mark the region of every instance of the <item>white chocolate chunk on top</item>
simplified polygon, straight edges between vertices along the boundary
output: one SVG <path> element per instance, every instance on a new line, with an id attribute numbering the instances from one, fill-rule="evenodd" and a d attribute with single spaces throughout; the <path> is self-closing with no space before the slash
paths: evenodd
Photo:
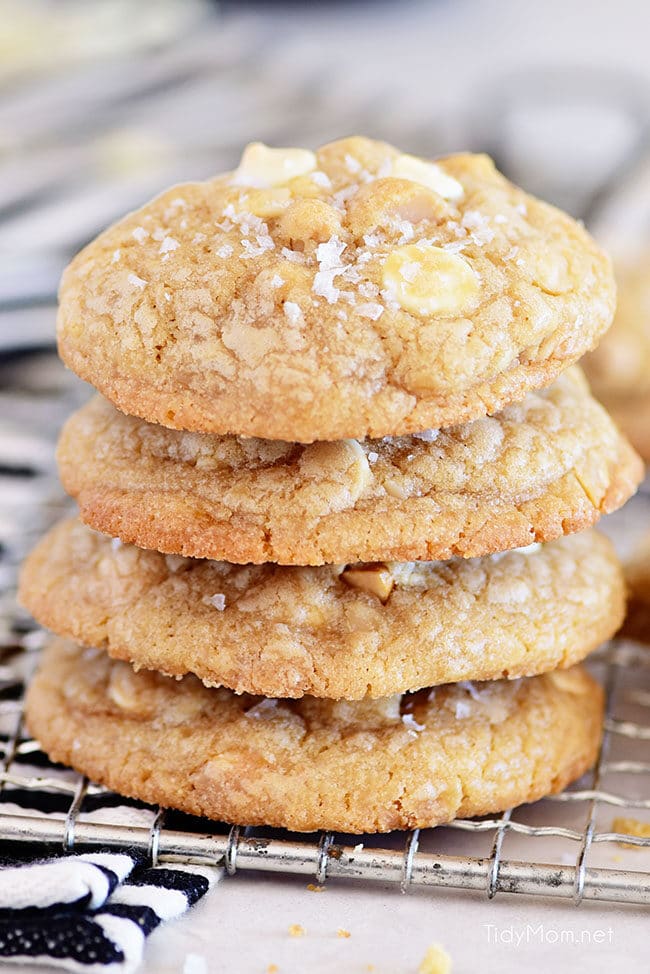
<path id="1" fill-rule="evenodd" d="M 317 164 L 316 156 L 312 151 L 300 148 L 272 148 L 257 142 L 248 145 L 244 151 L 239 165 L 231 179 L 231 184 L 261 188 L 277 187 L 285 185 L 294 178 L 315 171 Z"/>
<path id="2" fill-rule="evenodd" d="M 421 184 L 431 189 L 446 199 L 453 200 L 459 199 L 465 194 L 462 185 L 454 178 L 446 174 L 438 165 L 407 154 L 401 154 L 392 163 L 390 175 L 398 178 L 407 179 Z"/>
<path id="3" fill-rule="evenodd" d="M 478 303 L 480 291 L 478 278 L 467 261 L 462 257 L 435 246 L 423 247 L 415 243 L 397 249 L 390 254 L 383 267 L 383 282 L 385 287 L 402 308 L 415 314 L 440 317 L 461 315 L 475 308 Z"/>

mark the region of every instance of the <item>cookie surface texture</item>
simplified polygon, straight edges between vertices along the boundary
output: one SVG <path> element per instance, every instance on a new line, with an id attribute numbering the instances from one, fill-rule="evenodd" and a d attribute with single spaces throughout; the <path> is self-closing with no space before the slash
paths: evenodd
<path id="1" fill-rule="evenodd" d="M 99 396 L 67 420 L 58 447 L 59 470 L 65 489 L 77 499 L 83 520 L 94 528 L 128 543 L 176 554 L 242 563 L 320 564 L 359 561 L 397 561 L 479 556 L 582 530 L 622 504 L 633 493 L 643 473 L 642 464 L 600 405 L 590 396 L 583 375 L 573 367 L 547 389 L 533 393 L 496 416 L 446 430 L 411 436 L 373 440 L 349 440 L 309 445 L 174 431 L 124 415 Z"/>
<path id="2" fill-rule="evenodd" d="M 22 573 L 20 597 L 37 618 L 55 632 L 143 667 L 179 676 L 192 672 L 209 684 L 267 696 L 348 698 L 379 697 L 426 686 L 469 679 L 485 680 L 534 674 L 577 663 L 618 629 L 624 614 L 623 573 L 607 538 L 591 531 L 529 550 L 471 560 L 320 567 L 239 566 L 209 561 L 194 561 L 113 543 L 74 520 L 57 525 L 29 556 Z"/>

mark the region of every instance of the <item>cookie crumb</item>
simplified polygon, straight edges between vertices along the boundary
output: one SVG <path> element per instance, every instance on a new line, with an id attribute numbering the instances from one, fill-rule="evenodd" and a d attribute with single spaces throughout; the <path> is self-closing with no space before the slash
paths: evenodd
<path id="1" fill-rule="evenodd" d="M 305 929 L 299 924 L 291 924 L 288 929 L 289 936 L 293 938 L 299 938 L 305 936 Z"/>
<path id="2" fill-rule="evenodd" d="M 650 838 L 650 823 L 629 817 L 616 817 L 612 823 L 612 831 L 619 833 L 626 834 L 630 836 L 645 839 Z M 630 849 L 639 849 L 644 847 L 633 844 L 619 841 L 618 845 L 623 848 Z"/>
<path id="3" fill-rule="evenodd" d="M 349 939 L 351 936 L 351 932 L 343 928 L 339 928 L 337 931 L 337 937 L 341 939 Z"/>
<path id="4" fill-rule="evenodd" d="M 310 882 L 306 887 L 309 892 L 315 892 L 319 893 L 324 891 L 325 887 L 321 885 L 317 885 Z"/>
<path id="5" fill-rule="evenodd" d="M 439 944 L 431 944 L 427 950 L 418 968 L 418 974 L 450 974 L 451 970 L 451 958 L 445 949 Z"/>
<path id="6" fill-rule="evenodd" d="M 268 965 L 267 970 L 267 974 L 276 974 L 279 970 L 278 965 L 272 963 Z"/>

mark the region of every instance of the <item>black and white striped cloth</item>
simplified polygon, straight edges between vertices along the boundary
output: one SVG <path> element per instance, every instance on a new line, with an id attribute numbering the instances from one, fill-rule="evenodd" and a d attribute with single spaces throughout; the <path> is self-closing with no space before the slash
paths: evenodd
<path id="1" fill-rule="evenodd" d="M 21 865 L 6 863 L 0 868 L 0 966 L 9 963 L 52 965 L 74 972 L 128 974 L 140 964 L 147 936 L 163 922 L 178 917 L 202 897 L 224 872 L 220 868 L 182 865 L 149 867 L 137 857 L 126 853 L 99 852 L 63 857 Z"/>

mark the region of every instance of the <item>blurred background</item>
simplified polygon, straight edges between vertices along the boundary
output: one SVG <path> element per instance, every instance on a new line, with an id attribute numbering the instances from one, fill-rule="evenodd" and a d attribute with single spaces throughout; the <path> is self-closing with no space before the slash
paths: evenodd
<path id="1" fill-rule="evenodd" d="M 210 2 L 206 0 L 0 0 L 0 499 L 0 533 L 13 529 L 13 501 L 29 504 L 38 481 L 18 475 L 52 471 L 52 443 L 57 425 L 86 392 L 52 355 L 56 288 L 62 269 L 73 254 L 107 224 L 174 181 L 206 177 L 233 166 L 249 140 L 312 146 L 353 132 L 383 138 L 410 152 L 433 155 L 465 148 L 490 152 L 504 171 L 524 187 L 568 208 L 616 252 L 639 248 L 650 228 L 650 4 L 641 0 L 399 0 L 353 0 L 334 2 Z"/>

